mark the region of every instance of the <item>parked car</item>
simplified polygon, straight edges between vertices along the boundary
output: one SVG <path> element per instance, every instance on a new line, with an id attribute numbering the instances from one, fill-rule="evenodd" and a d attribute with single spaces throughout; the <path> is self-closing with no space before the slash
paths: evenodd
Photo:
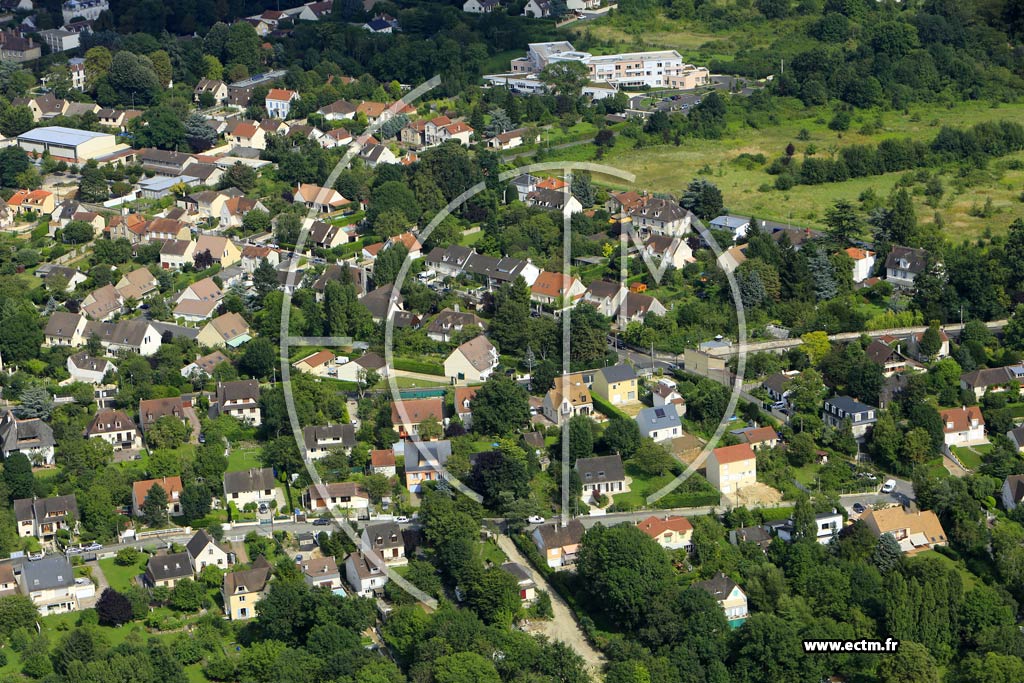
<path id="1" fill-rule="evenodd" d="M 331 524 L 330 519 L 326 518 L 315 518 L 312 523 L 315 526 L 326 526 Z"/>
<path id="2" fill-rule="evenodd" d="M 531 524 L 542 524 L 545 522 L 545 518 L 541 516 L 537 515 L 533 515 L 528 518 L 528 522 Z"/>
<path id="3" fill-rule="evenodd" d="M 895 491 L 896 485 L 896 480 L 890 479 L 886 480 L 881 488 L 881 493 L 889 494 Z"/>
<path id="4" fill-rule="evenodd" d="M 84 547 L 84 551 L 96 551 L 100 550 L 104 547 L 101 543 L 94 542 Z"/>
<path id="5" fill-rule="evenodd" d="M 404 516 L 398 516 L 394 518 L 394 522 L 401 524 L 409 523 L 409 521 L 410 521 L 408 517 L 403 515 Z"/>
<path id="6" fill-rule="evenodd" d="M 862 514 L 866 509 L 864 505 L 858 502 L 852 506 L 853 511 L 858 514 Z"/>

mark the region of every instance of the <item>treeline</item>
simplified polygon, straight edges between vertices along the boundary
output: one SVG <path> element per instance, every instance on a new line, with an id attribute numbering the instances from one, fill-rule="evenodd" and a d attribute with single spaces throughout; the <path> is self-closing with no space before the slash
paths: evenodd
<path id="1" fill-rule="evenodd" d="M 1024 125 L 1004 120 L 997 122 L 984 122 L 967 129 L 944 126 L 930 143 L 904 138 L 885 139 L 876 145 L 852 145 L 841 149 L 837 159 L 807 157 L 801 162 L 788 155 L 777 159 L 768 167 L 767 172 L 776 176 L 775 188 L 784 190 L 798 184 L 811 185 L 833 182 L 840 182 L 854 178 L 932 166 L 946 162 L 963 162 L 982 167 L 990 159 L 999 157 L 1024 149 Z"/>

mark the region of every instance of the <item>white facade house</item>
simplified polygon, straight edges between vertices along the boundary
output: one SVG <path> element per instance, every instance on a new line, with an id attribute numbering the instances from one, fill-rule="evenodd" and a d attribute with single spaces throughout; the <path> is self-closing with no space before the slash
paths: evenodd
<path id="1" fill-rule="evenodd" d="M 845 248 L 845 252 L 853 261 L 852 275 L 854 283 L 860 283 L 869 278 L 874 270 L 876 259 L 876 253 L 870 250 L 854 247 Z"/>

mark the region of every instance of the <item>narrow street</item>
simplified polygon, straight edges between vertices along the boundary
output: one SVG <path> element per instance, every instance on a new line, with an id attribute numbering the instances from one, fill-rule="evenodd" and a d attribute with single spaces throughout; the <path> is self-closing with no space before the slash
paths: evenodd
<path id="1" fill-rule="evenodd" d="M 539 590 L 544 590 L 550 595 L 554 616 L 551 620 L 543 622 L 541 632 L 553 639 L 563 642 L 584 658 L 592 676 L 597 680 L 601 680 L 601 668 L 605 661 L 604 656 L 591 645 L 577 623 L 574 614 L 567 604 L 552 588 L 544 578 L 537 573 L 508 536 L 497 535 L 498 545 L 511 561 L 517 562 L 526 568 L 530 573 Z"/>

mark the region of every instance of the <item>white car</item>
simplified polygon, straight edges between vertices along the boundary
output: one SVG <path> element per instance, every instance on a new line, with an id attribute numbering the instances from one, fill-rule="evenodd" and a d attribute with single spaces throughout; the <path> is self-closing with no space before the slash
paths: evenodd
<path id="1" fill-rule="evenodd" d="M 881 488 L 881 493 L 888 494 L 894 492 L 897 484 L 895 480 L 891 479 L 886 480 Z"/>
<path id="2" fill-rule="evenodd" d="M 97 551 L 102 549 L 104 545 L 94 542 L 84 547 L 84 551 Z"/>
<path id="3" fill-rule="evenodd" d="M 394 522 L 401 524 L 409 523 L 410 519 L 406 516 L 398 516 L 394 518 Z"/>
<path id="4" fill-rule="evenodd" d="M 545 522 L 545 518 L 538 515 L 533 515 L 528 518 L 528 522 L 531 524 L 542 524 Z"/>

